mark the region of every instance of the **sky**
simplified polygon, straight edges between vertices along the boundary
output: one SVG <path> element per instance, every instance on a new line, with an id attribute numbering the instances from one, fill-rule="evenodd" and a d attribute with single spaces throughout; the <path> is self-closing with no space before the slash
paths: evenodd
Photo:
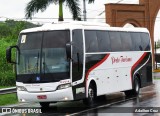
<path id="1" fill-rule="evenodd" d="M 28 2 L 32 0 L 0 0 L 0 21 L 5 20 L 6 20 L 6 18 L 18 20 L 25 20 L 25 8 Z M 105 22 L 105 13 L 99 16 L 99 14 L 103 12 L 105 9 L 105 8 L 104 4 L 109 3 L 116 3 L 133 4 L 138 4 L 139 2 L 139 0 L 95 0 L 94 4 L 87 4 L 86 2 L 87 14 L 87 18 L 89 18 L 88 21 L 92 21 Z M 58 15 L 58 5 L 51 4 L 44 12 L 41 12 L 41 11 L 35 14 L 34 17 L 39 18 L 43 18 L 41 19 L 35 19 L 29 20 L 34 23 L 40 22 L 38 23 L 49 23 L 57 21 Z M 160 19 L 158 18 L 157 18 L 155 26 L 155 38 L 156 42 L 159 38 L 160 41 L 159 29 L 160 31 Z M 64 13 L 64 20 L 66 21 L 70 21 L 72 17 L 65 4 L 64 5 L 63 9 Z M 83 13 L 83 0 L 79 0 L 80 2 L 81 13 L 82 11 Z M 45 18 L 53 18 L 51 19 L 43 19 Z M 159 14 L 157 17 L 160 17 L 160 11 Z"/>
<path id="2" fill-rule="evenodd" d="M 3 17 L 16 19 L 20 19 L 25 17 L 25 9 L 26 5 L 30 0 L 16 0 L 16 3 L 15 0 L 0 0 L 1 1 L 0 8 L 0 17 Z M 89 6 L 86 2 L 87 12 L 87 14 L 88 18 L 96 18 L 98 14 L 99 14 L 104 11 L 105 7 L 104 4 L 109 3 L 116 3 L 120 1 L 122 1 L 122 3 L 134 3 L 138 0 L 95 0 L 94 4 L 90 4 Z M 34 15 L 34 17 L 49 18 L 58 18 L 58 5 L 55 5 L 53 4 L 49 6 L 45 12 L 40 12 Z M 63 9 L 64 11 L 64 18 L 72 18 L 72 17 L 66 6 L 65 4 Z M 79 0 L 81 4 L 80 3 L 80 7 L 83 11 L 82 1 L 84 0 Z M 128 1 L 132 1 L 133 2 L 128 2 Z"/>

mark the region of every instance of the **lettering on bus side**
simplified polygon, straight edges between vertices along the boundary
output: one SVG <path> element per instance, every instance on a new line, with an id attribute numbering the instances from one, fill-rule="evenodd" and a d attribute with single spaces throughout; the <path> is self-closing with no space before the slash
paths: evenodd
<path id="1" fill-rule="evenodd" d="M 132 60 L 133 59 L 129 57 L 129 59 L 126 55 L 126 57 L 122 56 L 118 57 L 111 57 L 112 64 L 116 63 L 120 63 L 131 62 Z"/>

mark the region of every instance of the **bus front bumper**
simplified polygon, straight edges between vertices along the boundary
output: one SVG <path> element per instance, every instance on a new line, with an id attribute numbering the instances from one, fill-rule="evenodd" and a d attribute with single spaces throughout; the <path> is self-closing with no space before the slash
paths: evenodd
<path id="1" fill-rule="evenodd" d="M 73 100 L 73 94 L 72 89 L 70 86 L 69 88 L 58 90 L 50 92 L 35 92 L 21 91 L 17 91 L 18 101 L 21 102 L 50 102 L 65 101 L 69 101 Z"/>

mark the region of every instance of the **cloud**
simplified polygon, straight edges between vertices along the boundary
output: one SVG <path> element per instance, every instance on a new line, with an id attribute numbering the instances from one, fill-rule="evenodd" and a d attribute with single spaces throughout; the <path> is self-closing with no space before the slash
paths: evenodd
<path id="1" fill-rule="evenodd" d="M 24 9 L 27 2 L 31 0 L 2 0 L 4 1 L 1 0 L 0 7 L 0 16 L 11 17 L 24 17 Z"/>

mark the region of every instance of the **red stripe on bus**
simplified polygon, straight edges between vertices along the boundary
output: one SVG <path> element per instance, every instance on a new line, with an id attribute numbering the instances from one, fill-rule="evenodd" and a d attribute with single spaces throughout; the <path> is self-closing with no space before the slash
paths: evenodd
<path id="1" fill-rule="evenodd" d="M 107 54 L 102 60 L 90 68 L 86 74 L 86 82 L 88 79 L 89 73 L 93 70 L 100 65 L 108 58 L 110 54 Z"/>
<path id="2" fill-rule="evenodd" d="M 136 63 L 132 66 L 131 71 L 131 83 L 132 81 L 132 73 L 133 71 L 136 67 L 144 58 L 144 57 L 148 54 L 145 52 Z"/>

